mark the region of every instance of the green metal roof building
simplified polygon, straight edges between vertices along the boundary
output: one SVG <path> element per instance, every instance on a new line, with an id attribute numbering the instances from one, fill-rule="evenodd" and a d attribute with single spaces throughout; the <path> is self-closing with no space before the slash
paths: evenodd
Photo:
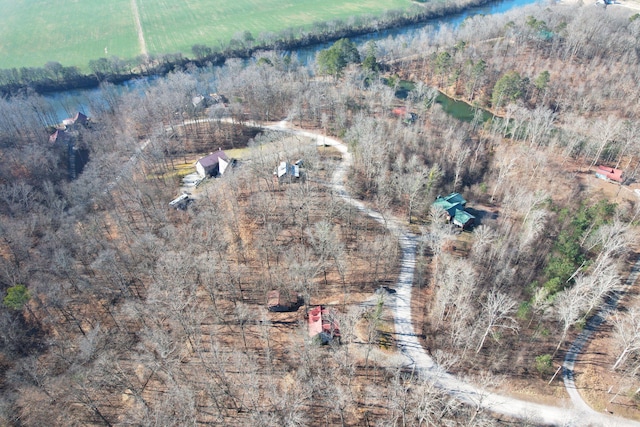
<path id="1" fill-rule="evenodd" d="M 459 193 L 452 193 L 444 197 L 438 196 L 432 205 L 439 206 L 447 212 L 449 221 L 453 221 L 454 224 L 462 228 L 466 227 L 474 223 L 475 217 L 469 213 L 465 211 L 466 201 Z"/>

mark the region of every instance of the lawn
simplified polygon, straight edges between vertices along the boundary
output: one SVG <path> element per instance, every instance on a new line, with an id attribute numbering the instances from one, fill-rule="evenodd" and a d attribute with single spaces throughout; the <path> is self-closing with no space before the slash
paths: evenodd
<path id="1" fill-rule="evenodd" d="M 0 0 L 0 68 L 43 66 L 47 61 L 57 61 L 65 65 L 76 65 L 86 70 L 89 60 L 104 57 L 132 58 L 141 54 L 131 0 Z M 343 19 L 360 14 L 380 14 L 386 10 L 410 7 L 410 0 L 302 0 L 136 0 L 138 6 L 142 29 L 148 51 L 153 54 L 177 52 L 191 54 L 191 46 L 197 44 L 218 45 L 247 30 L 256 38 L 263 32 L 276 32 L 286 28 L 300 26 L 311 27 L 314 22 Z"/>

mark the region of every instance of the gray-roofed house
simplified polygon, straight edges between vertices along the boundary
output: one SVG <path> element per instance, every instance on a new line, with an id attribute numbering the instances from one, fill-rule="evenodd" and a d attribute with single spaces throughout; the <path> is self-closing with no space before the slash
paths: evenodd
<path id="1" fill-rule="evenodd" d="M 89 118 L 81 112 L 77 112 L 73 117 L 65 119 L 60 124 L 56 125 L 55 130 L 49 137 L 49 141 L 53 146 L 62 151 L 61 155 L 66 158 L 68 165 L 68 174 L 71 179 L 75 179 L 82 171 L 89 160 L 89 150 L 82 142 L 81 128 L 89 126 Z"/>
<path id="2" fill-rule="evenodd" d="M 84 114 L 80 112 L 77 112 L 74 116 L 74 117 L 63 120 L 63 124 L 67 126 L 71 126 L 76 125 L 86 126 L 89 122 L 89 118 Z"/>
<path id="3" fill-rule="evenodd" d="M 84 114 L 78 111 L 73 117 L 65 119 L 55 128 L 55 132 L 49 136 L 49 142 L 53 144 L 57 142 L 69 142 L 77 136 L 77 131 L 81 126 L 86 127 L 89 123 L 89 118 Z"/>
<path id="4" fill-rule="evenodd" d="M 196 169 L 198 173 L 201 177 L 214 176 L 223 175 L 230 163 L 230 162 L 223 150 L 218 151 L 210 154 L 200 159 L 196 163 Z"/>

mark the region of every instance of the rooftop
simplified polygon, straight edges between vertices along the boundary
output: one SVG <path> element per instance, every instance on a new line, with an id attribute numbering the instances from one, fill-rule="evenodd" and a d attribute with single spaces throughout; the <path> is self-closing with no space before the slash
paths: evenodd
<path id="1" fill-rule="evenodd" d="M 226 154 L 221 150 L 220 150 L 216 152 L 208 155 L 208 156 L 203 157 L 196 162 L 199 163 L 204 167 L 207 167 L 212 166 L 218 163 L 220 159 L 227 160 L 228 160 Z"/>
<path id="2" fill-rule="evenodd" d="M 466 204 L 466 200 L 458 193 L 452 193 L 444 197 L 438 196 L 433 204 L 441 207 L 445 210 L 452 216 L 454 216 L 457 210 L 463 210 Z"/>
<path id="3" fill-rule="evenodd" d="M 599 165 L 598 168 L 597 173 L 602 175 L 607 178 L 614 181 L 620 182 L 624 181 L 623 180 L 622 176 L 623 172 L 622 170 L 609 167 L 601 165 Z"/>
<path id="4" fill-rule="evenodd" d="M 447 212 L 451 220 L 453 220 L 454 224 L 464 227 L 467 223 L 475 218 L 473 215 L 465 211 L 466 200 L 458 193 L 452 193 L 444 197 L 438 196 L 432 205 L 439 206 Z"/>

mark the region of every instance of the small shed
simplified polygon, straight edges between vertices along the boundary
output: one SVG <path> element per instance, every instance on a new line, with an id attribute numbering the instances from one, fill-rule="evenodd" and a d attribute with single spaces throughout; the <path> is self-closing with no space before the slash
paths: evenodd
<path id="1" fill-rule="evenodd" d="M 274 312 L 285 312 L 296 311 L 302 304 L 302 299 L 300 295 L 295 294 L 283 293 L 277 290 L 273 290 L 267 293 L 267 307 L 269 311 Z"/>
<path id="2" fill-rule="evenodd" d="M 599 165 L 596 172 L 596 177 L 601 179 L 614 181 L 620 183 L 624 181 L 623 175 L 623 171 L 619 169 L 609 167 L 601 165 Z"/>
<path id="3" fill-rule="evenodd" d="M 209 96 L 213 104 L 220 104 L 225 105 L 229 102 L 226 96 L 217 93 L 213 93 L 209 95 Z"/>
<path id="4" fill-rule="evenodd" d="M 176 209 L 180 209 L 182 210 L 186 209 L 188 205 L 191 201 L 193 199 L 190 199 L 188 194 L 183 194 L 173 199 L 170 203 L 169 201 L 169 206 L 170 206 Z"/>
<path id="5" fill-rule="evenodd" d="M 207 106 L 206 97 L 201 95 L 197 95 L 192 97 L 191 103 L 193 107 L 205 107 Z"/>
<path id="6" fill-rule="evenodd" d="M 230 162 L 225 153 L 221 149 L 216 152 L 203 157 L 196 162 L 196 169 L 198 174 L 203 178 L 209 176 L 216 176 L 224 174 Z"/>
<path id="7" fill-rule="evenodd" d="M 407 112 L 407 111 L 406 107 L 402 107 L 404 106 L 400 107 L 397 107 L 393 108 L 392 113 L 394 115 L 398 117 L 403 117 Z"/>
<path id="8" fill-rule="evenodd" d="M 281 162 L 277 169 L 276 175 L 277 173 L 278 178 L 282 178 L 283 176 L 287 176 L 299 178 L 300 174 L 299 166 L 296 164 L 291 164 L 287 162 Z"/>
<path id="9" fill-rule="evenodd" d="M 406 107 L 402 106 L 398 107 L 396 107 L 391 111 L 394 116 L 402 119 L 404 123 L 408 124 L 412 123 L 417 119 L 417 115 L 413 112 L 408 111 Z"/>
<path id="10" fill-rule="evenodd" d="M 304 162 L 301 160 L 299 160 L 293 164 L 285 161 L 281 162 L 278 166 L 274 171 L 274 174 L 277 178 L 280 183 L 285 182 L 289 182 L 300 179 L 304 179 L 304 174 L 300 168 Z"/>

